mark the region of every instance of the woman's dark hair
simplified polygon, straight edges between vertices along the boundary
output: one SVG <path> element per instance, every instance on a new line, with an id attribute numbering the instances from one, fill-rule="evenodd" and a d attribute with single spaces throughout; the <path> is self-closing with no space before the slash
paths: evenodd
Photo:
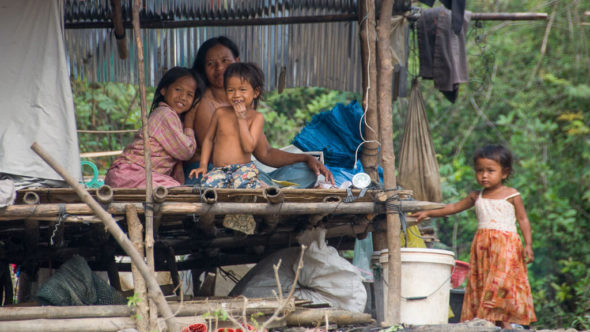
<path id="1" fill-rule="evenodd" d="M 511 151 L 507 148 L 501 145 L 487 145 L 475 151 L 473 159 L 474 166 L 478 159 L 482 158 L 489 159 L 493 160 L 499 163 L 503 169 L 507 174 L 507 180 L 512 173 L 513 169 L 512 167 L 513 157 Z"/>
<path id="2" fill-rule="evenodd" d="M 202 75 L 206 85 L 209 86 L 210 84 L 205 74 L 205 60 L 207 52 L 213 47 L 219 44 L 223 45 L 230 50 L 235 58 L 239 58 L 239 50 L 237 46 L 233 41 L 228 38 L 224 36 L 220 36 L 206 40 L 199 48 L 193 64 L 192 70 L 201 75 Z"/>
<path id="3" fill-rule="evenodd" d="M 231 77 L 238 77 L 246 81 L 251 85 L 253 89 L 259 93 L 257 97 L 254 100 L 254 108 L 256 109 L 258 105 L 258 101 L 263 98 L 262 97 L 264 90 L 264 74 L 260 68 L 254 63 L 246 63 L 239 62 L 231 64 L 227 67 L 224 73 L 224 88 L 226 87 L 228 79 Z"/>
<path id="4" fill-rule="evenodd" d="M 153 101 L 150 110 L 150 112 L 154 110 L 158 105 L 159 103 L 164 101 L 164 97 L 161 93 L 161 89 L 166 88 L 182 77 L 188 76 L 192 77 L 195 81 L 197 86 L 194 95 L 194 99 L 192 104 L 190 108 L 193 108 L 200 99 L 202 95 L 204 84 L 199 76 L 190 69 L 185 67 L 177 67 L 172 68 L 166 72 L 160 80 L 157 87 L 155 91 Z"/>

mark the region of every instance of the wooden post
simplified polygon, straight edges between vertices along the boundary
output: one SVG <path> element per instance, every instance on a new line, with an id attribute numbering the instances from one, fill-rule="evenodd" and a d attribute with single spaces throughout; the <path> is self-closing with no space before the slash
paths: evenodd
<path id="1" fill-rule="evenodd" d="M 125 234 L 119 227 L 111 215 L 105 211 L 79 183 L 76 179 L 67 173 L 64 168 L 60 165 L 50 156 L 35 142 L 31 147 L 34 151 L 58 173 L 75 191 L 81 200 L 88 205 L 103 222 L 107 229 L 131 259 L 133 264 L 138 268 L 147 284 L 147 286 L 150 291 L 149 295 L 154 301 L 165 319 L 170 332 L 175 332 L 179 331 L 172 312 L 156 280 L 153 270 L 150 270 L 143 260 L 143 256 L 139 254 Z"/>
<path id="2" fill-rule="evenodd" d="M 377 93 L 378 89 L 377 80 L 377 76 L 375 14 L 375 1 L 360 1 L 360 18 L 361 29 L 360 36 L 361 48 L 363 88 L 363 108 L 365 112 L 365 120 L 364 135 L 367 141 L 364 145 L 361 151 L 361 162 L 366 173 L 370 175 L 372 181 L 379 183 L 377 167 L 379 145 L 378 140 L 379 127 L 377 107 Z"/>
<path id="3" fill-rule="evenodd" d="M 390 51 L 390 39 L 392 23 L 393 0 L 382 0 L 379 19 L 377 26 L 377 39 L 378 81 L 379 86 L 378 95 L 378 104 L 380 124 L 381 150 L 381 162 L 384 172 L 384 185 L 388 201 L 392 200 L 393 191 L 396 187 L 395 168 L 395 159 L 393 143 L 392 116 L 392 82 L 393 74 L 392 55 Z M 387 306 L 388 310 L 385 315 L 385 322 L 391 325 L 400 323 L 401 266 L 400 248 L 400 221 L 396 211 L 390 205 L 386 205 L 387 221 L 387 236 L 389 263 Z"/>
<path id="4" fill-rule="evenodd" d="M 136 44 L 136 54 L 138 66 L 138 81 L 140 96 L 141 113 L 144 147 L 144 157 L 146 180 L 146 201 L 145 222 L 145 253 L 147 263 L 153 274 L 155 265 L 154 258 L 153 209 L 152 182 L 151 151 L 149 141 L 148 120 L 146 100 L 145 75 L 143 52 L 143 46 L 141 37 L 139 11 L 142 1 L 140 0 L 135 0 L 133 8 L 133 27 Z M 153 301 L 150 301 L 150 330 L 157 329 L 157 309 Z"/>
<path id="5" fill-rule="evenodd" d="M 118 52 L 120 59 L 126 59 L 128 55 L 125 32 L 123 23 L 122 12 L 121 0 L 111 0 L 111 4 L 112 14 L 111 18 L 113 25 L 115 37 L 117 41 L 117 46 Z"/>
<path id="6" fill-rule="evenodd" d="M 131 267 L 134 285 L 134 293 L 140 300 L 137 305 L 137 312 L 139 317 L 136 321 L 138 332 L 148 332 L 148 300 L 145 282 L 142 277 L 136 266 L 132 265 Z M 126 207 L 126 212 L 129 236 L 134 246 L 141 256 L 144 256 L 143 235 L 143 230 L 135 206 L 128 204 Z"/>

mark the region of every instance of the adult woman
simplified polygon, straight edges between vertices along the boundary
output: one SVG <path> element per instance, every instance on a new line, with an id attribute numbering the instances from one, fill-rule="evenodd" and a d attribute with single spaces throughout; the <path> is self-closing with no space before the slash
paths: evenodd
<path id="1" fill-rule="evenodd" d="M 235 43 L 225 36 L 211 38 L 204 42 L 199 49 L 193 65 L 193 70 L 203 77 L 207 87 L 196 110 L 195 118 L 193 126 L 198 144 L 201 147 L 214 110 L 223 106 L 229 106 L 223 84 L 223 75 L 228 65 L 240 61 L 239 51 Z M 302 187 L 310 187 L 314 183 L 317 176 L 321 174 L 325 176 L 327 180 L 333 183 L 333 177 L 330 171 L 314 157 L 306 154 L 300 154 L 290 153 L 271 147 L 263 132 L 258 145 L 253 154 L 263 164 L 280 169 L 270 174 L 272 178 L 280 177 L 280 180 L 290 180 L 298 184 Z M 201 151 L 197 151 L 189 163 L 185 164 L 185 174 L 197 166 Z M 271 180 L 262 174 L 260 178 L 271 184 Z M 188 184 L 192 184 L 187 176 Z"/>

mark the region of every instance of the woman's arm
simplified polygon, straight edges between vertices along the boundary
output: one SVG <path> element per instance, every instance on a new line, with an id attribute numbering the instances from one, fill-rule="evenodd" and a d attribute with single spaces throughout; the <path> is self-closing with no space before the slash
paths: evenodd
<path id="1" fill-rule="evenodd" d="M 525 262 L 530 263 L 534 261 L 534 253 L 532 247 L 532 234 L 529 220 L 525 210 L 523 201 L 520 195 L 513 197 L 512 202 L 515 208 L 516 219 L 517 219 L 524 238 L 525 244 Z"/>
<path id="2" fill-rule="evenodd" d="M 195 113 L 194 124 L 193 130 L 194 129 L 198 145 L 202 145 L 205 137 L 209 128 L 209 125 L 212 119 L 215 110 L 213 107 L 212 103 L 207 100 L 202 99 L 196 107 Z"/>
<path id="3" fill-rule="evenodd" d="M 266 165 L 277 168 L 293 164 L 299 162 L 306 162 L 309 167 L 318 177 L 321 173 L 330 183 L 334 184 L 334 179 L 332 173 L 319 161 L 311 155 L 298 153 L 291 153 L 271 147 L 263 131 L 259 139 L 259 141 L 253 153 L 257 160 Z"/>
<path id="4" fill-rule="evenodd" d="M 211 120 L 209 128 L 203 140 L 200 157 L 199 167 L 191 170 L 189 174 L 189 178 L 197 178 L 201 174 L 206 174 L 207 172 L 209 160 L 212 153 L 213 143 L 215 136 L 217 128 L 218 120 L 217 112 L 215 112 Z"/>
<path id="5" fill-rule="evenodd" d="M 418 222 L 419 221 L 427 217 L 440 217 L 458 213 L 463 211 L 469 208 L 473 207 L 474 203 L 477 198 L 477 192 L 472 192 L 463 199 L 459 201 L 454 203 L 448 204 L 444 207 L 440 209 L 424 211 L 420 211 L 412 214 L 412 216 L 416 218 Z"/>
<path id="6" fill-rule="evenodd" d="M 218 124 L 218 115 L 215 111 L 213 115 L 210 122 L 209 127 L 203 140 L 202 149 L 200 159 L 200 168 L 204 168 L 207 169 L 207 164 L 209 163 L 212 153 L 213 144 Z"/>

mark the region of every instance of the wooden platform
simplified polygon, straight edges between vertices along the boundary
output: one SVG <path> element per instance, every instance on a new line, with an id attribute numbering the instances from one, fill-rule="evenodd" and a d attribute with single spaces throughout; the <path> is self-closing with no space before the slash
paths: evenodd
<path id="1" fill-rule="evenodd" d="M 173 270 L 204 269 L 227 265 L 253 263 L 276 250 L 297 245 L 296 235 L 307 228 L 325 227 L 329 244 L 339 249 L 352 249 L 355 239 L 365 237 L 367 232 L 385 230 L 384 212 L 386 204 L 393 204 L 403 212 L 440 208 L 442 204 L 411 200 L 411 191 L 396 191 L 397 200 L 384 203 L 382 191 L 370 190 L 360 197 L 361 191 L 306 189 L 259 189 L 247 190 L 227 189 L 205 190 L 189 187 L 155 188 L 154 222 L 156 270 Z M 120 271 L 130 271 L 130 263 L 115 263 L 114 258 L 125 254 L 90 208 L 79 200 L 75 192 L 68 188 L 39 188 L 18 191 L 16 204 L 0 210 L 0 261 L 25 266 L 32 270 L 41 267 L 56 267 L 76 253 L 83 256 L 93 270 Z M 123 230 L 127 229 L 125 210 L 126 205 L 135 206 L 142 220 L 145 209 L 145 189 L 113 189 L 104 187 L 88 190 L 115 219 Z M 224 214 L 252 214 L 257 224 L 255 234 L 247 235 L 222 227 Z M 183 260 L 176 259 L 183 254 Z"/>

